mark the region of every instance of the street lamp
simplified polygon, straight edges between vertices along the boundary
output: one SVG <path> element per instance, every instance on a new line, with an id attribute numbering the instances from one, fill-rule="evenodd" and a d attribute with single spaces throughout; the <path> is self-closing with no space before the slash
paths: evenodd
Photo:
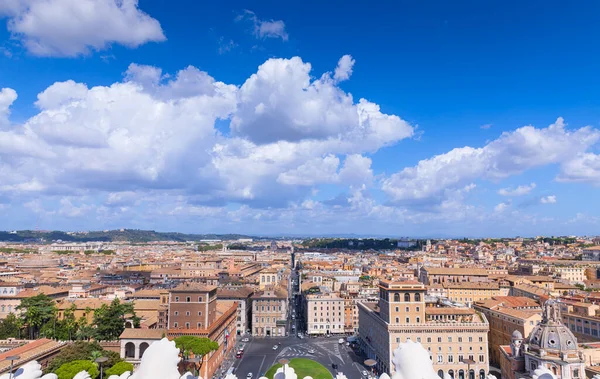
<path id="1" fill-rule="evenodd" d="M 377 361 L 374 359 L 368 359 L 364 361 L 364 365 L 370 368 L 371 369 L 371 373 L 374 374 L 373 372 L 374 368 L 377 364 Z"/>
<path id="2" fill-rule="evenodd" d="M 95 362 L 99 364 L 100 368 L 100 379 L 103 379 L 103 366 L 102 364 L 108 361 L 108 358 L 106 357 L 99 357 L 95 359 Z"/>
<path id="3" fill-rule="evenodd" d="M 470 367 L 471 365 L 476 363 L 477 362 L 473 359 L 467 358 L 468 359 L 463 359 L 462 362 L 467 364 L 468 368 L 467 372 L 467 376 L 471 379 L 471 371 Z M 473 376 L 475 376 L 474 374 Z"/>
<path id="4" fill-rule="evenodd" d="M 10 366 L 9 379 L 11 379 L 13 378 L 12 374 L 13 370 L 13 363 L 14 361 L 18 361 L 20 358 L 20 356 L 9 356 L 5 358 L 6 361 L 10 361 L 11 362 Z"/>

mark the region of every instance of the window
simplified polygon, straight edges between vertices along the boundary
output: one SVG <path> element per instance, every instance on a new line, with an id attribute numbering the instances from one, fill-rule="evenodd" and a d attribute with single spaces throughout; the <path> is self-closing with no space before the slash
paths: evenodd
<path id="1" fill-rule="evenodd" d="M 410 318 L 408 317 L 406 317 L 406 323 L 410 323 Z"/>
<path id="2" fill-rule="evenodd" d="M 395 311 L 398 312 L 399 312 L 399 307 L 395 307 Z"/>
<path id="3" fill-rule="evenodd" d="M 443 356 L 440 354 L 438 354 L 437 357 L 437 362 L 439 363 L 443 363 Z"/>
<path id="4" fill-rule="evenodd" d="M 438 337 L 437 340 L 438 343 L 441 343 L 442 341 L 442 337 Z"/>
<path id="5" fill-rule="evenodd" d="M 417 313 L 418 312 L 420 311 L 420 307 L 417 306 L 416 309 Z"/>
<path id="6" fill-rule="evenodd" d="M 188 310 L 186 313 L 186 316 L 190 316 L 190 312 Z"/>
<path id="7" fill-rule="evenodd" d="M 406 307 L 405 310 L 406 312 L 410 312 L 410 307 Z"/>
<path id="8" fill-rule="evenodd" d="M 462 341 L 462 337 L 458 337 L 458 342 L 461 343 Z"/>
<path id="9" fill-rule="evenodd" d="M 452 341 L 452 337 L 448 337 L 448 342 L 451 343 Z"/>
<path id="10" fill-rule="evenodd" d="M 453 355 L 448 355 L 448 363 L 453 363 Z"/>
<path id="11" fill-rule="evenodd" d="M 174 324 L 174 328 L 177 328 L 178 327 L 178 323 L 176 322 L 174 322 L 173 326 Z"/>
<path id="12" fill-rule="evenodd" d="M 427 343 L 431 343 L 431 337 L 428 337 L 427 339 Z"/>
<path id="13" fill-rule="evenodd" d="M 472 337 L 468 337 L 468 342 L 473 342 L 473 338 Z"/>
<path id="14" fill-rule="evenodd" d="M 174 313 L 175 316 L 178 316 L 179 314 L 178 310 L 177 312 L 176 310 Z"/>
<path id="15" fill-rule="evenodd" d="M 483 363 L 485 360 L 485 356 L 482 354 L 483 355 L 479 355 L 479 362 Z"/>
<path id="16" fill-rule="evenodd" d="M 421 343 L 421 337 L 418 337 L 416 338 L 417 342 Z"/>
<path id="17" fill-rule="evenodd" d="M 419 323 L 420 321 L 420 317 L 416 317 L 416 322 Z"/>
<path id="18" fill-rule="evenodd" d="M 404 301 L 406 302 L 410 302 L 410 295 L 409 293 L 405 293 L 404 296 Z"/>
<path id="19" fill-rule="evenodd" d="M 198 316 L 202 316 L 202 312 L 200 310 L 198 313 Z"/>
<path id="20" fill-rule="evenodd" d="M 203 297 L 201 296 L 199 297 L 198 298 L 198 302 L 202 302 L 203 301 Z"/>
<path id="21" fill-rule="evenodd" d="M 175 297 L 175 302 L 179 302 L 179 297 Z"/>
<path id="22" fill-rule="evenodd" d="M 479 342 L 483 342 L 483 337 L 480 336 L 479 338 Z"/>
<path id="23" fill-rule="evenodd" d="M 394 296 L 394 302 L 400 302 L 400 297 L 399 293 L 395 293 Z"/>
<path id="24" fill-rule="evenodd" d="M 418 294 L 417 292 L 414 296 L 414 301 L 417 302 L 421 301 L 420 296 L 419 292 Z"/>
<path id="25" fill-rule="evenodd" d="M 191 302 L 191 297 L 187 296 L 189 297 L 186 297 L 186 302 L 189 302 L 187 303 Z"/>
<path id="26" fill-rule="evenodd" d="M 395 319 L 396 323 L 399 323 L 399 317 L 396 317 Z"/>
<path id="27" fill-rule="evenodd" d="M 185 324 L 186 329 L 189 329 L 190 328 L 190 324 L 191 323 L 187 322 Z"/>

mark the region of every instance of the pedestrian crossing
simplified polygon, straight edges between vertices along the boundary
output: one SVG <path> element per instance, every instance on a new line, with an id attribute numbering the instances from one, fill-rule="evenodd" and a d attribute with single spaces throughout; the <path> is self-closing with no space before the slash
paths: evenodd
<path id="1" fill-rule="evenodd" d="M 317 349 L 306 346 L 290 346 L 282 349 L 278 355 L 278 359 L 281 358 L 307 357 L 312 359 L 318 355 L 321 355 Z M 313 349 L 314 353 L 308 351 Z"/>

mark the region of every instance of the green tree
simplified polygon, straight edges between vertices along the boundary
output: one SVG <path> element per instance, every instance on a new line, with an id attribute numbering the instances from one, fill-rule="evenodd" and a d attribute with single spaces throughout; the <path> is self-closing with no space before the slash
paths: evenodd
<path id="1" fill-rule="evenodd" d="M 139 324 L 139 319 L 136 315 L 134 310 L 133 303 L 121 303 L 117 297 L 108 307 L 105 303 L 99 308 L 95 310 L 93 324 L 95 327 L 95 337 L 99 340 L 116 340 L 119 338 L 125 327 L 125 319 L 127 315 L 132 318 L 134 322 L 134 326 Z"/>
<path id="2" fill-rule="evenodd" d="M 108 361 L 104 363 L 105 367 L 110 367 L 121 361 L 122 361 L 118 353 L 105 350 L 96 342 L 91 342 L 77 341 L 63 348 L 49 363 L 44 372 L 46 373 L 55 372 L 58 368 L 67 363 L 78 360 L 90 360 L 94 351 L 100 351 L 102 356 L 108 357 Z"/>
<path id="3" fill-rule="evenodd" d="M 56 320 L 56 315 L 57 309 L 53 300 L 48 296 L 42 293 L 38 295 L 27 298 L 21 300 L 21 304 L 16 309 L 22 312 L 21 316 L 24 324 L 28 328 L 29 337 L 32 339 L 38 338 L 42 327 Z"/>
<path id="4" fill-rule="evenodd" d="M 204 338 L 192 336 L 182 336 L 174 339 L 177 348 L 179 348 L 181 352 L 184 357 L 189 357 L 191 352 L 196 356 L 202 356 L 206 355 L 212 351 L 216 351 L 219 347 L 218 343 L 209 339 L 210 338 Z"/>
<path id="5" fill-rule="evenodd" d="M 115 375 L 119 376 L 124 373 L 128 371 L 133 373 L 133 365 L 130 363 L 122 361 L 117 363 L 110 368 L 105 371 L 104 373 L 106 377 L 110 377 L 111 375 Z"/>
<path id="6" fill-rule="evenodd" d="M 20 338 L 20 334 L 22 326 L 21 320 L 13 313 L 9 313 L 5 319 L 0 322 L 0 339 L 15 338 Z"/>
<path id="7" fill-rule="evenodd" d="M 96 363 L 92 362 L 88 360 L 74 360 L 76 361 L 69 362 L 62 365 L 57 369 L 55 373 L 59 379 L 71 379 L 77 374 L 82 371 L 87 371 L 92 379 L 96 378 L 99 374 L 99 370 Z"/>

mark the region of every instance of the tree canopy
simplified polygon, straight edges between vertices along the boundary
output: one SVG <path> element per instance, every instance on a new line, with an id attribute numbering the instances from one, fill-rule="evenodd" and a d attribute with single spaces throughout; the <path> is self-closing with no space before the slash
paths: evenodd
<path id="1" fill-rule="evenodd" d="M 133 366 L 131 363 L 122 361 L 117 363 L 113 366 L 105 371 L 104 374 L 106 377 L 110 377 L 111 375 L 115 375 L 119 376 L 124 373 L 128 371 L 133 373 Z"/>
<path id="2" fill-rule="evenodd" d="M 86 360 L 90 361 L 99 354 L 94 352 L 100 352 L 99 356 L 103 356 L 108 358 L 108 361 L 103 365 L 106 367 L 110 367 L 122 361 L 118 353 L 112 351 L 104 350 L 97 342 L 89 342 L 77 341 L 65 347 L 51 360 L 45 370 L 45 373 L 57 372 L 55 371 L 63 365 L 70 362 L 80 360 Z"/>
<path id="3" fill-rule="evenodd" d="M 139 327 L 139 319 L 135 314 L 133 303 L 121 303 L 117 297 L 108 307 L 105 303 L 99 308 L 94 311 L 94 318 L 93 323 L 96 327 L 95 332 L 95 338 L 99 340 L 117 340 L 125 328 L 125 316 L 128 315 L 133 319 L 135 327 Z"/>
<path id="4" fill-rule="evenodd" d="M 87 371 L 92 379 L 96 378 L 98 376 L 99 372 L 97 364 L 88 360 L 78 360 L 66 363 L 59 367 L 55 372 L 59 379 L 71 379 L 81 371 Z"/>
<path id="5" fill-rule="evenodd" d="M 21 317 L 24 324 L 28 329 L 30 338 L 33 339 L 39 338 L 40 332 L 43 326 L 47 324 L 50 321 L 55 320 L 57 309 L 54 300 L 45 294 L 41 293 L 41 294 L 22 299 L 20 304 L 16 309 L 22 312 Z"/>
<path id="6" fill-rule="evenodd" d="M 189 356 L 191 352 L 196 356 L 202 356 L 206 355 L 212 351 L 216 351 L 219 347 L 218 343 L 209 339 L 210 338 L 204 338 L 192 336 L 182 336 L 174 339 L 177 348 L 179 348 L 182 355 L 185 357 Z"/>

